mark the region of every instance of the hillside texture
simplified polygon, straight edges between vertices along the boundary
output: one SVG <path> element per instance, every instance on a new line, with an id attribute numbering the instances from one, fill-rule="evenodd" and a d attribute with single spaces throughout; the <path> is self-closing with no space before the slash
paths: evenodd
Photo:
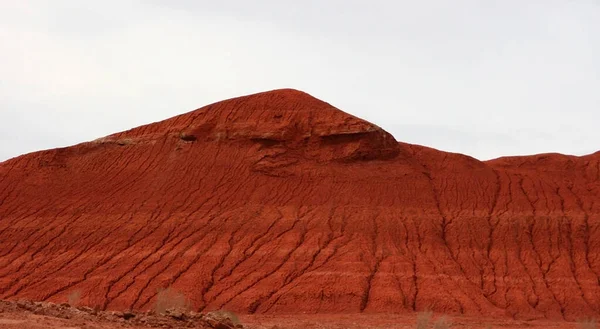
<path id="1" fill-rule="evenodd" d="M 554 154 L 504 158 L 483 162 L 470 157 L 398 142 L 381 128 L 343 112 L 307 94 L 293 90 L 278 90 L 219 102 L 176 117 L 75 146 L 29 154 L 0 163 L 0 298 L 63 301 L 74 291 L 82 292 L 82 304 L 109 309 L 150 309 L 159 288 L 171 286 L 188 296 L 197 310 L 227 309 L 247 313 L 304 313 L 404 312 L 429 308 L 439 312 L 520 318 L 574 319 L 600 315 L 600 153 L 579 157 Z"/>

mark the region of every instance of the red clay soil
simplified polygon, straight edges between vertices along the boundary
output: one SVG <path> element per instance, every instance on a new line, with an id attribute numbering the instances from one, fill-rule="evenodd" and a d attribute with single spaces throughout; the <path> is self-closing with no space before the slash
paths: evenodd
<path id="1" fill-rule="evenodd" d="M 399 142 L 380 128 L 297 90 L 279 90 L 222 101 L 183 115 L 71 147 L 32 153 L 0 163 L 0 298 L 64 302 L 72 292 L 81 292 L 81 303 L 109 310 L 150 310 L 160 287 L 170 286 L 186 295 L 198 311 L 225 309 L 251 314 L 350 313 L 404 313 L 429 308 L 439 313 L 523 319 L 572 320 L 600 315 L 600 153 L 579 157 L 554 154 L 503 158 L 485 162 L 466 156 Z"/>

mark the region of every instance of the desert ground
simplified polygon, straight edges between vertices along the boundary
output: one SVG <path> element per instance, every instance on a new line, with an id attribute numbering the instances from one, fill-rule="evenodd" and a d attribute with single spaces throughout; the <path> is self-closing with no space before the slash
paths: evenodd
<path id="1" fill-rule="evenodd" d="M 278 315 L 233 315 L 234 321 L 205 321 L 206 316 L 194 313 L 176 312 L 161 315 L 131 312 L 95 312 L 89 307 L 72 307 L 62 304 L 0 301 L 0 328 L 15 329 L 91 329 L 126 328 L 136 329 L 147 328 L 211 328 L 226 329 L 233 328 L 264 329 L 422 329 L 430 328 L 441 329 L 455 328 L 460 329 L 489 329 L 496 328 L 511 329 L 528 328 L 592 329 L 596 328 L 594 323 L 583 319 L 577 322 L 531 321 L 443 315 L 425 312 L 406 314 L 300 314 Z M 222 320 L 225 318 L 216 316 L 216 319 Z M 129 314 L 129 318 L 124 314 Z"/>

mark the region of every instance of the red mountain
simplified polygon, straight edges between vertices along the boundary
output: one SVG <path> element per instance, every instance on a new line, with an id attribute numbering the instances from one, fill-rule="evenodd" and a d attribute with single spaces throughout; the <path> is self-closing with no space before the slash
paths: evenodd
<path id="1" fill-rule="evenodd" d="M 159 288 L 170 286 L 184 293 L 199 310 L 225 308 L 241 312 L 276 313 L 403 312 L 428 308 L 442 312 L 530 318 L 569 319 L 600 315 L 600 153 L 579 157 L 554 154 L 504 158 L 483 162 L 466 156 L 398 142 L 384 130 L 297 90 L 279 90 L 222 101 L 183 115 L 71 147 L 29 154 L 0 163 L 0 298 L 63 301 L 74 291 L 82 292 L 82 303 L 110 309 L 150 309 Z"/>

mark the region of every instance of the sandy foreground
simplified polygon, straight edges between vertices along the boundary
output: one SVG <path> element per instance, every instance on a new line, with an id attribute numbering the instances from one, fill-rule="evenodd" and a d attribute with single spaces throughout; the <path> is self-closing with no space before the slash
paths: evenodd
<path id="1" fill-rule="evenodd" d="M 250 328 L 262 329 L 267 328 L 298 329 L 302 328 L 311 329 L 352 329 L 356 328 L 375 329 L 400 329 L 417 328 L 417 314 L 400 315 L 396 314 L 339 314 L 335 315 L 305 315 L 271 316 L 263 315 L 242 317 L 242 321 Z M 514 329 L 519 328 L 574 328 L 589 329 L 593 327 L 581 327 L 581 323 L 565 322 L 535 321 L 524 321 L 505 319 L 491 319 L 454 316 L 445 316 L 449 323 L 449 328 L 474 329 L 479 328 L 483 329 L 494 328 Z M 435 328 L 434 325 L 440 317 L 434 314 L 427 328 Z"/>
<path id="2" fill-rule="evenodd" d="M 242 315 L 233 322 L 213 314 L 183 313 L 169 310 L 163 316 L 147 312 L 142 313 L 128 312 L 98 312 L 86 307 L 72 307 L 66 304 L 38 303 L 26 301 L 0 301 L 0 328 L 19 329 L 94 329 L 117 328 L 196 328 L 239 329 L 243 328 L 258 329 L 352 329 L 356 328 L 383 329 L 417 328 L 417 321 L 423 322 L 423 314 L 332 314 L 254 315 Z M 428 328 L 446 329 L 451 328 L 502 328 L 506 329 L 519 328 L 570 328 L 593 329 L 593 325 L 586 326 L 580 322 L 523 321 L 506 319 L 491 319 L 456 316 L 442 316 L 433 314 L 430 318 Z M 446 319 L 448 326 L 434 326 L 442 317 Z"/>

